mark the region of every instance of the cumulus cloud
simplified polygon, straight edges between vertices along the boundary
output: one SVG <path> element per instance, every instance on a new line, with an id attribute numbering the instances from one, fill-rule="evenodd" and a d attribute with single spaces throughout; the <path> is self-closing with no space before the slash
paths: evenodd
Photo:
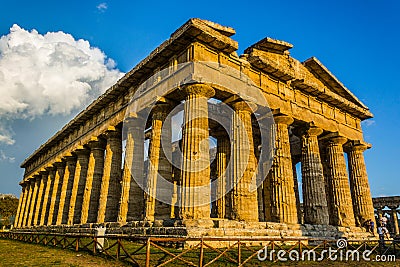
<path id="1" fill-rule="evenodd" d="M 108 7 L 107 3 L 103 2 L 101 3 L 96 6 L 97 10 L 99 10 L 101 12 L 105 12 L 108 8 Z"/>
<path id="2" fill-rule="evenodd" d="M 10 29 L 10 33 L 0 37 L 0 144 L 13 144 L 12 133 L 8 126 L 10 122 L 16 119 L 32 119 L 37 116 L 46 115 L 69 114 L 74 110 L 82 108 L 116 82 L 123 74 L 117 69 L 114 61 L 106 56 L 99 48 L 90 46 L 89 42 L 81 39 L 75 40 L 72 35 L 62 32 L 49 32 L 42 35 L 35 30 L 29 31 L 23 29 L 17 25 L 13 25 Z"/>

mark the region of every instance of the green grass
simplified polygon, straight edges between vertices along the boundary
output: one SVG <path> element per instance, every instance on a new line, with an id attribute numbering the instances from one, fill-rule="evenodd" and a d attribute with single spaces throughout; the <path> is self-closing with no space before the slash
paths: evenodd
<path id="1" fill-rule="evenodd" d="M 131 259 L 125 259 L 121 261 L 117 261 L 100 255 L 95 256 L 86 251 L 82 251 L 76 252 L 71 249 L 64 249 L 9 240 L 0 239 L 0 266 L 94 266 L 98 267 L 109 266 L 132 266 Z M 314 266 L 333 267 L 344 266 L 348 267 L 391 266 L 400 266 L 400 261 L 383 263 L 371 262 L 334 262 L 326 260 L 322 262 L 278 262 L 274 263 L 268 262 L 259 262 L 255 256 L 246 266 Z M 163 252 L 155 247 L 151 247 L 151 266 L 157 265 L 171 258 Z M 199 259 L 199 248 L 186 254 L 183 258 L 198 265 Z M 141 248 L 133 257 L 139 264 L 144 266 L 146 255 L 145 248 Z M 219 254 L 205 247 L 204 252 L 204 264 L 215 258 Z M 139 249 L 142 245 L 134 242 L 129 242 L 125 240 L 123 244 L 127 251 L 132 252 Z M 237 266 L 226 258 L 222 257 L 213 266 Z M 171 253 L 178 254 L 182 252 L 182 249 L 162 246 Z M 246 259 L 252 252 L 244 247 L 242 249 L 242 260 Z M 237 260 L 237 249 L 233 249 L 228 252 L 230 257 Z M 174 261 L 166 266 L 187 266 L 181 261 Z M 116 246 L 109 250 L 110 255 L 115 255 L 117 248 Z M 88 240 L 82 239 L 80 244 L 87 244 Z M 121 248 L 121 256 L 125 255 Z M 111 239 L 109 245 L 114 244 Z M 256 250 L 259 248 L 252 248 Z"/>

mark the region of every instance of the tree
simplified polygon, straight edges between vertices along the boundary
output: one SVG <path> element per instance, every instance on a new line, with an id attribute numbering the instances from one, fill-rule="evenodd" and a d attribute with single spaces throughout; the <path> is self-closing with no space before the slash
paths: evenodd
<path id="1" fill-rule="evenodd" d="M 11 220 L 13 216 L 15 217 L 17 211 L 18 205 L 18 200 L 16 197 L 10 196 L 3 196 L 5 197 L 0 197 L 0 211 L 1 221 L 0 221 L 2 225 L 9 226 L 12 222 Z"/>

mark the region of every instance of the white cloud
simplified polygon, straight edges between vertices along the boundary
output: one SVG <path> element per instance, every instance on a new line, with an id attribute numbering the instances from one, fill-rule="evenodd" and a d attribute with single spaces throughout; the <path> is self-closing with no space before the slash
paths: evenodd
<path id="1" fill-rule="evenodd" d="M 15 157 L 10 157 L 5 154 L 3 150 L 0 150 L 0 161 L 7 161 L 11 163 L 14 163 L 15 161 Z"/>
<path id="2" fill-rule="evenodd" d="M 29 119 L 43 115 L 70 114 L 73 110 L 80 109 L 102 93 L 119 79 L 123 74 L 115 68 L 115 62 L 107 57 L 99 48 L 91 47 L 88 41 L 80 39 L 76 41 L 72 35 L 61 32 L 49 32 L 43 35 L 34 30 L 30 31 L 23 29 L 17 25 L 12 25 L 9 35 L 4 35 L 0 39 L 0 144 L 13 144 L 12 133 L 7 127 L 12 120 L 19 119 Z"/>
<path id="3" fill-rule="evenodd" d="M 376 121 L 374 120 L 369 119 L 369 120 L 362 121 L 362 124 L 366 126 L 364 127 L 368 127 L 376 124 Z"/>
<path id="4" fill-rule="evenodd" d="M 96 6 L 96 8 L 101 12 L 105 12 L 108 8 L 108 7 L 107 3 L 103 2 Z"/>

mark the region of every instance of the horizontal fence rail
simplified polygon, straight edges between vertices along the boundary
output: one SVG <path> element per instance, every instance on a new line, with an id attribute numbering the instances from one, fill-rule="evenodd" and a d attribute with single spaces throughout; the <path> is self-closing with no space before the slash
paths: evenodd
<path id="1" fill-rule="evenodd" d="M 283 238 L 285 239 L 262 237 L 235 238 L 221 237 L 182 237 L 150 236 L 108 235 L 100 236 L 85 234 L 63 234 L 40 232 L 0 232 L 0 238 L 8 239 L 77 251 L 85 251 L 95 255 L 100 255 L 112 259 L 126 262 L 133 266 L 170 266 L 174 265 L 191 266 L 247 266 L 258 265 L 263 261 L 276 262 L 284 260 L 289 261 L 347 261 L 351 260 L 358 261 L 368 260 L 375 261 L 378 255 L 382 259 L 393 261 L 400 258 L 400 240 L 387 240 L 383 243 L 376 240 L 333 240 L 298 238 Z"/>

